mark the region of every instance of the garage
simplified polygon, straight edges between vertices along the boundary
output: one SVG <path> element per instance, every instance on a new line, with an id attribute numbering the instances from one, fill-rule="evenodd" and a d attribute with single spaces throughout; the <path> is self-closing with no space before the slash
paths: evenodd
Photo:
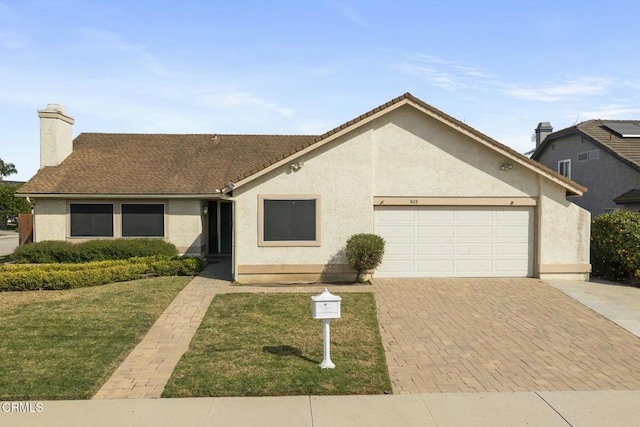
<path id="1" fill-rule="evenodd" d="M 376 232 L 386 240 L 384 260 L 375 273 L 377 277 L 533 277 L 533 207 L 488 207 L 376 206 L 374 211 Z"/>

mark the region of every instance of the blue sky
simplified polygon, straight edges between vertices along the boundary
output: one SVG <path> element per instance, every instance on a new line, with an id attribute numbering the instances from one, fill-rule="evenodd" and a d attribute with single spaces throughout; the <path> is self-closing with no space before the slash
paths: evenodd
<path id="1" fill-rule="evenodd" d="M 74 136 L 82 132 L 320 134 L 406 92 L 408 92 L 522 153 L 531 149 L 533 130 L 539 121 L 551 121 L 555 131 L 592 118 L 640 118 L 640 30 L 637 25 L 640 3 L 635 1 L 590 2 L 569 0 L 539 1 L 299 1 L 237 1 L 0 0 L 0 159 L 14 163 L 20 173 L 7 179 L 28 180 L 39 168 L 39 125 L 36 111 L 51 103 L 61 103 L 75 120 Z"/>

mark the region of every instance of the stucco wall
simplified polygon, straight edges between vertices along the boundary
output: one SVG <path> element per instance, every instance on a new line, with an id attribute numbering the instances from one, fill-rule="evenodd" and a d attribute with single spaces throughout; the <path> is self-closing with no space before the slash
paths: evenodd
<path id="1" fill-rule="evenodd" d="M 342 251 L 349 235 L 360 232 L 370 232 L 373 228 L 372 195 L 372 176 L 371 129 L 367 127 L 351 134 L 349 140 L 341 139 L 331 143 L 297 160 L 304 162 L 304 166 L 297 172 L 292 172 L 288 164 L 234 191 L 235 212 L 236 264 L 241 265 L 294 264 L 344 264 L 346 261 Z M 321 247 L 258 247 L 258 198 L 259 194 L 280 195 L 320 195 L 321 211 Z"/>
<path id="2" fill-rule="evenodd" d="M 566 278 L 586 279 L 585 272 L 580 272 L 590 261 L 590 221 L 591 217 L 589 212 L 566 199 L 564 189 L 548 181 L 540 179 L 540 194 L 538 210 L 538 259 L 541 278 L 550 278 L 562 275 Z"/>
<path id="3" fill-rule="evenodd" d="M 168 202 L 167 213 L 168 211 L 167 224 L 167 237 L 169 241 L 176 245 L 180 253 L 199 255 L 202 253 L 204 243 L 202 231 L 203 231 L 202 212 L 202 201 L 194 199 L 173 199 Z"/>
<path id="4" fill-rule="evenodd" d="M 558 161 L 567 159 L 571 159 L 571 178 L 589 189 L 582 197 L 572 197 L 570 200 L 591 212 L 592 217 L 600 215 L 607 209 L 622 208 L 613 202 L 614 198 L 634 188 L 638 188 L 640 184 L 640 172 L 625 164 L 605 150 L 578 135 L 571 135 L 556 139 L 547 146 L 537 160 L 546 166 L 557 171 Z M 599 149 L 599 159 L 577 161 L 578 153 Z"/>
<path id="5" fill-rule="evenodd" d="M 468 197 L 519 197 L 537 194 L 537 181 L 535 173 L 516 164 L 510 171 L 501 171 L 500 166 L 507 160 L 502 156 L 472 140 L 446 125 L 410 107 L 404 107 L 389 114 L 377 122 L 374 135 L 374 196 Z"/>
<path id="6" fill-rule="evenodd" d="M 536 209 L 537 237 L 536 273 L 543 266 L 546 272 L 571 273 L 571 278 L 585 278 L 585 274 L 574 271 L 588 271 L 589 257 L 589 214 L 566 200 L 564 188 L 513 162 L 431 118 L 409 107 L 403 107 L 303 157 L 304 167 L 295 173 L 286 165 L 234 191 L 235 207 L 236 266 L 275 266 L 274 273 L 283 272 L 282 266 L 340 264 L 345 262 L 341 252 L 349 235 L 361 232 L 373 232 L 373 198 L 398 196 L 479 198 L 504 197 L 531 197 L 539 199 Z M 321 194 L 322 243 L 320 247 L 258 247 L 258 198 L 259 194 Z M 506 162 L 514 164 L 510 171 L 502 171 L 499 167 Z M 298 273 L 295 268 L 287 268 L 290 273 Z"/>
<path id="7" fill-rule="evenodd" d="M 202 231 L 202 205 L 200 200 L 192 199 L 175 199 L 171 200 L 159 200 L 155 202 L 165 203 L 165 240 L 175 244 L 179 252 L 197 255 L 201 255 L 203 242 Z M 82 241 L 87 239 L 68 238 L 68 200 L 52 199 L 37 199 L 34 208 L 35 215 L 34 224 L 34 241 L 53 240 L 59 240 Z M 118 238 L 121 234 L 120 219 L 120 203 L 133 203 L 140 202 L 140 200 L 109 200 L 101 199 L 95 202 L 106 202 L 114 204 L 114 237 Z M 83 200 L 84 203 L 90 200 Z"/>
<path id="8" fill-rule="evenodd" d="M 67 204 L 65 200 L 49 199 L 36 199 L 34 206 L 34 241 L 55 240 L 66 240 L 67 234 L 66 230 L 67 226 L 66 208 Z"/>

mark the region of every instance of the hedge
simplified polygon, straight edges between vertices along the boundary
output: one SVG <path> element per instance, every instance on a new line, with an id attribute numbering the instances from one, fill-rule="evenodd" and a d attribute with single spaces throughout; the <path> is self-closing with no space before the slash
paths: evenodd
<path id="1" fill-rule="evenodd" d="M 75 243 L 63 241 L 43 241 L 20 246 L 15 249 L 11 257 L 15 263 L 78 263 L 109 260 L 123 260 L 135 257 L 144 257 L 157 255 L 176 256 L 178 252 L 174 245 L 161 239 L 139 238 L 132 239 L 103 239 L 91 240 L 79 243 Z"/>
<path id="2" fill-rule="evenodd" d="M 0 266 L 0 291 L 45 290 L 59 290 L 101 285 L 109 283 L 140 279 L 149 274 L 162 276 L 171 275 L 195 275 L 203 268 L 205 263 L 202 258 L 155 256 L 151 257 L 141 257 L 115 261 L 98 261 L 80 264 L 5 264 Z"/>
<path id="3" fill-rule="evenodd" d="M 603 214 L 597 217 L 592 221 L 591 234 L 591 259 L 594 276 L 600 277 L 612 280 L 629 282 L 633 284 L 640 284 L 640 213 L 623 210 L 618 210 Z"/>
<path id="4" fill-rule="evenodd" d="M 362 281 L 364 271 L 375 269 L 382 261 L 384 254 L 385 246 L 385 242 L 383 238 L 375 234 L 365 233 L 351 235 L 347 242 L 345 252 L 349 265 L 357 271 L 357 282 Z"/>

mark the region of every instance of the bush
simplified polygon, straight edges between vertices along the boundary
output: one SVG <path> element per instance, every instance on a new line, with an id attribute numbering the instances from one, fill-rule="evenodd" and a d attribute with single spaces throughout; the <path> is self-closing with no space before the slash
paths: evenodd
<path id="1" fill-rule="evenodd" d="M 115 239 L 111 240 L 99 239 L 78 243 L 74 243 L 62 241 L 47 241 L 32 243 L 17 247 L 11 256 L 13 261 L 17 263 L 73 263 L 110 260 L 121 260 L 136 257 L 143 257 L 159 255 L 170 256 L 177 256 L 176 246 L 161 239 Z"/>
<path id="2" fill-rule="evenodd" d="M 364 272 L 375 269 L 381 262 L 383 258 L 385 241 L 382 237 L 374 234 L 361 233 L 353 235 L 348 239 L 346 246 L 346 256 L 350 266 L 357 271 L 357 281 L 362 281 Z"/>
<path id="3" fill-rule="evenodd" d="M 591 259 L 593 272 L 595 276 L 617 281 L 625 281 L 635 284 L 640 283 L 640 214 L 624 210 L 617 210 L 597 217 L 592 221 L 591 234 Z"/>
<path id="4" fill-rule="evenodd" d="M 109 283 L 140 279 L 149 274 L 160 275 L 195 275 L 206 265 L 202 258 L 154 256 L 152 257 L 138 257 L 125 260 L 96 261 L 87 263 L 65 264 L 6 264 L 0 265 L 0 291 L 43 290 L 59 290 L 101 285 Z"/>

